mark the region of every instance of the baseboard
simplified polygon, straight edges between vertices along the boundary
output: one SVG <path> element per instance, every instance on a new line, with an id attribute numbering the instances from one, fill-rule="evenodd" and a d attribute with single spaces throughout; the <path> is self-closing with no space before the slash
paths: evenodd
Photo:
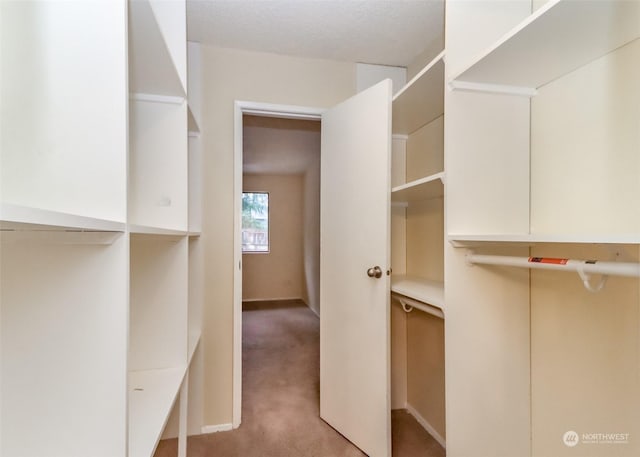
<path id="1" fill-rule="evenodd" d="M 307 304 L 307 306 L 319 319 L 320 317 L 320 316 L 319 312 L 312 308 Z"/>
<path id="2" fill-rule="evenodd" d="M 424 417 L 411 405 L 407 402 L 406 407 L 409 414 L 411 414 L 422 427 L 439 443 L 442 447 L 446 449 L 446 441 Z"/>
<path id="3" fill-rule="evenodd" d="M 301 297 L 281 297 L 277 298 L 264 298 L 242 299 L 242 302 L 257 302 L 276 301 L 295 301 L 299 300 L 304 301 Z"/>
<path id="4" fill-rule="evenodd" d="M 209 425 L 202 426 L 201 431 L 202 434 L 207 434 L 228 431 L 232 431 L 233 427 L 231 423 L 225 423 L 227 424 Z"/>

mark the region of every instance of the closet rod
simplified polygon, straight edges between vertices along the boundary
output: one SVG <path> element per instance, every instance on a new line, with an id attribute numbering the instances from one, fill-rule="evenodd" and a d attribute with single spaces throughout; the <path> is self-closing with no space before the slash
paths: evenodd
<path id="1" fill-rule="evenodd" d="M 392 292 L 392 296 L 399 301 L 404 311 L 407 313 L 411 312 L 414 308 L 444 320 L 444 313 L 441 309 L 428 304 L 423 303 L 408 297 L 402 296 Z"/>
<path id="2" fill-rule="evenodd" d="M 616 262 L 593 260 L 583 260 L 560 258 L 536 257 L 521 257 L 490 255 L 480 255 L 471 253 L 467 255 L 467 261 L 471 264 L 479 264 L 520 267 L 534 269 L 542 269 L 566 271 L 574 271 L 578 273 L 584 284 L 587 289 L 593 292 L 601 290 L 605 283 L 608 275 L 631 277 L 640 277 L 640 263 L 632 262 Z M 600 282 L 595 286 L 591 284 L 591 274 L 602 275 Z"/>

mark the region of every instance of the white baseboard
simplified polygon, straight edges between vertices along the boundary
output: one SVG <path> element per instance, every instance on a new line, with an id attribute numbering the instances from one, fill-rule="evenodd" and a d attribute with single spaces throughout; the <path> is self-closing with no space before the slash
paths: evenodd
<path id="1" fill-rule="evenodd" d="M 444 448 L 446 449 L 446 441 L 424 417 L 411 405 L 407 402 L 406 409 L 426 431 Z"/>
<path id="2" fill-rule="evenodd" d="M 207 434 L 228 431 L 232 431 L 233 427 L 231 423 L 225 423 L 227 424 L 209 425 L 202 426 L 201 431 L 202 434 Z"/>

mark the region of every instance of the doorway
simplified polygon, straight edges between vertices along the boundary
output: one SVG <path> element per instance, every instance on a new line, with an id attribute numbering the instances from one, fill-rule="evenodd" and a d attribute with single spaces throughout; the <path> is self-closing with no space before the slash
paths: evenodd
<path id="1" fill-rule="evenodd" d="M 277 175 L 301 175 L 298 186 L 301 192 L 297 199 L 303 203 L 313 200 L 312 190 L 317 175 L 317 186 L 319 192 L 319 126 L 322 109 L 263 104 L 238 101 L 235 106 L 234 191 L 235 216 L 234 221 L 234 332 L 233 428 L 238 428 L 242 419 L 242 311 L 243 293 L 242 200 L 244 187 L 245 137 L 248 143 L 247 172 L 251 174 L 252 188 L 264 192 L 268 186 L 277 192 L 270 196 L 278 198 L 277 205 L 291 203 L 292 199 L 287 197 L 287 186 L 278 185 Z M 252 256 L 247 266 L 253 270 L 251 274 L 260 281 L 265 288 L 252 291 L 254 300 L 261 293 L 277 294 L 266 298 L 296 298 L 305 299 L 310 308 L 319 313 L 318 291 L 319 283 L 319 266 L 314 270 L 315 259 L 311 254 L 315 241 L 313 235 L 314 209 L 312 204 L 303 204 L 304 210 L 296 212 L 303 227 L 309 227 L 303 231 L 297 267 L 301 269 L 303 276 L 297 284 L 286 278 L 288 265 L 278 258 L 281 252 L 246 254 Z M 315 169 L 311 154 L 301 154 L 297 157 L 289 151 L 283 149 L 281 133 L 291 127 L 292 123 L 298 126 L 293 142 L 306 143 L 313 134 L 313 129 L 317 128 L 318 148 L 315 158 L 317 165 Z M 287 208 L 278 207 L 281 213 L 284 209 L 285 217 L 278 221 L 279 227 L 271 227 L 270 242 L 283 243 L 290 255 L 296 255 L 296 250 L 288 249 L 286 245 L 287 235 L 281 232 L 282 224 L 287 224 Z M 269 264 L 285 266 L 279 269 L 279 289 L 270 287 L 278 281 L 270 281 L 266 275 L 260 276 L 260 268 L 270 268 Z M 254 130 L 254 135 L 247 139 L 244 128 Z M 270 145 L 266 148 L 255 146 L 266 142 Z M 292 182 L 295 188 L 295 178 L 287 180 Z M 315 217 L 320 218 L 318 208 Z M 270 213 L 274 215 L 272 205 Z M 319 246 L 317 256 L 319 264 Z M 294 296 L 297 291 L 299 297 Z"/>

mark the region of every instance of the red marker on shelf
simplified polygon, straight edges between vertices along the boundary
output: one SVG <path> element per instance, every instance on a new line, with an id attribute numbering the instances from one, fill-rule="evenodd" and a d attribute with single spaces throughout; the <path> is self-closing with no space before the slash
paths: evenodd
<path id="1" fill-rule="evenodd" d="M 566 265 L 569 259 L 558 258 L 538 257 L 529 257 L 527 262 L 534 263 L 552 264 L 561 265 Z"/>

